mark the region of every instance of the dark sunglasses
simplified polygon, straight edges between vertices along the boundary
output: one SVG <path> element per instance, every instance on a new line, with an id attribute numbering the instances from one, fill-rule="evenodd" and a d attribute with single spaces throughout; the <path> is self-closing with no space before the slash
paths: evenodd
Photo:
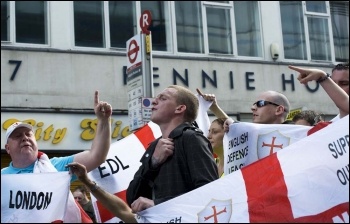
<path id="1" fill-rule="evenodd" d="M 270 104 L 277 106 L 281 106 L 277 104 L 269 101 L 264 100 L 260 100 L 252 104 L 255 105 L 259 108 L 267 105 Z"/>

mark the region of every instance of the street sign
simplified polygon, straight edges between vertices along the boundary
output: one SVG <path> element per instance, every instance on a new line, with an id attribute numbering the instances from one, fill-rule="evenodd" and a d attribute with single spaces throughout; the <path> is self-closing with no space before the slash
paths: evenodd
<path id="1" fill-rule="evenodd" d="M 141 34 L 137 35 L 127 41 L 127 68 L 126 72 L 127 74 L 127 81 L 128 101 L 132 100 L 139 97 L 142 97 L 144 93 L 143 88 L 143 77 L 142 70 L 143 72 L 142 65 L 142 57 L 141 38 Z"/>
<path id="2" fill-rule="evenodd" d="M 129 72 L 137 67 L 141 66 L 142 64 L 142 50 L 140 46 L 141 46 L 141 35 L 139 34 L 137 35 L 136 35 L 127 41 L 126 46 L 127 44 L 127 72 Z"/>
<path id="3" fill-rule="evenodd" d="M 151 37 L 151 33 L 148 29 L 151 24 L 151 13 L 149 10 L 145 10 L 140 17 L 140 26 L 142 30 L 141 34 L 138 34 L 131 38 L 126 42 L 127 54 L 127 67 L 126 71 L 127 77 L 128 108 L 129 126 L 131 131 L 140 128 L 149 122 L 152 113 L 153 81 L 152 51 L 151 45 L 152 41 Z"/>
<path id="4" fill-rule="evenodd" d="M 137 41 L 134 39 L 130 41 L 128 49 L 128 58 L 130 63 L 133 64 L 136 60 L 140 49 L 138 45 L 137 46 Z"/>
<path id="5" fill-rule="evenodd" d="M 151 13 L 149 10 L 144 10 L 142 14 L 139 21 L 139 24 L 141 28 L 142 32 L 143 33 L 147 35 L 151 34 L 150 33 L 150 30 L 149 32 L 148 28 L 151 24 L 151 18 L 152 20 Z"/>

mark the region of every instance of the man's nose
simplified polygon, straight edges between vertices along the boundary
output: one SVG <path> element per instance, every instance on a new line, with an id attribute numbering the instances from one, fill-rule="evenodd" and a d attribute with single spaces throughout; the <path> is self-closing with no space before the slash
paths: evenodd
<path id="1" fill-rule="evenodd" d="M 30 138 L 25 134 L 23 134 L 22 137 L 22 141 L 26 141 Z"/>

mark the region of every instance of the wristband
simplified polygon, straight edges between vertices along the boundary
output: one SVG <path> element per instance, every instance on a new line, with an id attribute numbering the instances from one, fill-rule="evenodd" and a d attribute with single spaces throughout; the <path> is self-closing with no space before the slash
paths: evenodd
<path id="1" fill-rule="evenodd" d="M 331 77 L 331 75 L 327 73 L 326 72 L 326 76 L 322 78 L 322 77 L 317 80 L 317 83 L 320 83 L 324 81 L 330 77 Z"/>
<path id="2" fill-rule="evenodd" d="M 96 191 L 99 187 L 99 186 L 95 181 L 91 181 L 95 184 L 94 185 L 92 188 L 90 188 L 91 193 L 92 192 Z"/>

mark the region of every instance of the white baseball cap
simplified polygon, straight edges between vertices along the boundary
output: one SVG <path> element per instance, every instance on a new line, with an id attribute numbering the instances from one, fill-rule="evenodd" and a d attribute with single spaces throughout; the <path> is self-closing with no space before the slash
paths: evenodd
<path id="1" fill-rule="evenodd" d="M 14 123 L 7 129 L 6 134 L 6 144 L 8 141 L 8 139 L 12 133 L 12 132 L 18 128 L 23 127 L 25 127 L 31 130 L 33 130 L 33 127 L 29 124 L 20 122 L 16 122 Z"/>

